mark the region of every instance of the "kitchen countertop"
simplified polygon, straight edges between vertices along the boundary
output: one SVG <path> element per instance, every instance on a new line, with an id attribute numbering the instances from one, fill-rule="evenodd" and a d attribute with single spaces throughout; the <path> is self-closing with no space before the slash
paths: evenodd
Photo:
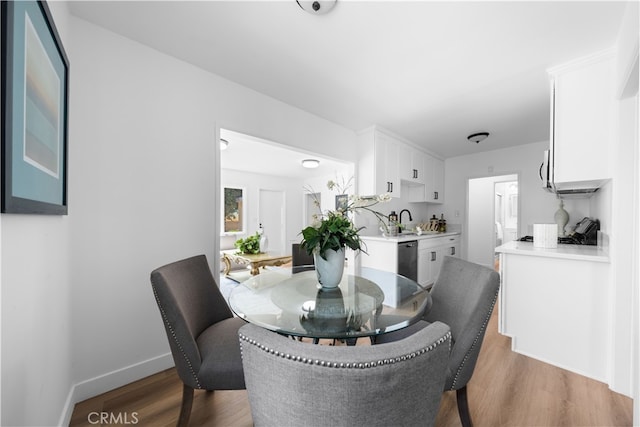
<path id="1" fill-rule="evenodd" d="M 591 261 L 608 263 L 610 260 L 608 252 L 603 249 L 596 246 L 563 244 L 558 244 L 557 248 L 546 248 L 534 247 L 532 242 L 510 241 L 496 248 L 495 252 L 499 253 L 523 255 L 543 257 L 567 259 L 585 261 Z"/>
<path id="2" fill-rule="evenodd" d="M 397 236 L 391 236 L 373 235 L 369 236 L 363 235 L 359 237 L 363 240 L 385 241 L 398 243 L 402 242 L 434 238 L 443 237 L 449 236 L 460 235 L 460 232 L 446 232 L 442 233 L 424 233 L 419 236 L 415 234 L 409 234 L 405 233 Z"/>

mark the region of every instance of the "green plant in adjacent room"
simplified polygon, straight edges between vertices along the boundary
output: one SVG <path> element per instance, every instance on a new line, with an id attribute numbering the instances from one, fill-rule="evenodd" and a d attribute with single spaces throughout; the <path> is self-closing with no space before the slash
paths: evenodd
<path id="1" fill-rule="evenodd" d="M 235 242 L 235 246 L 241 253 L 246 254 L 256 254 L 260 253 L 260 236 L 257 231 L 255 235 L 249 236 L 243 239 L 239 239 Z"/>

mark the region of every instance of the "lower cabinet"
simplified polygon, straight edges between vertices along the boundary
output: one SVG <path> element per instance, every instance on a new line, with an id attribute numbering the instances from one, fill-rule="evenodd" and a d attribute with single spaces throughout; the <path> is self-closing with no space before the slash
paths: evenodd
<path id="1" fill-rule="evenodd" d="M 449 236 L 418 240 L 418 269 L 417 273 L 418 283 L 423 286 L 431 287 L 435 281 L 439 273 L 442 262 L 445 256 L 450 256 L 459 257 L 460 247 L 460 235 Z"/>

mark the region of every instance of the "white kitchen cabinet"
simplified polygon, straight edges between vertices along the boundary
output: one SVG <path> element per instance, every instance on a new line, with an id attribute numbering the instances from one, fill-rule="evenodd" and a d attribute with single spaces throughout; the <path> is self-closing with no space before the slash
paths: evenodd
<path id="1" fill-rule="evenodd" d="M 450 256 L 459 257 L 460 249 L 460 235 L 451 235 L 449 236 L 437 237 L 426 239 L 418 240 L 418 283 L 423 286 L 431 286 L 435 281 L 439 273 L 442 262 L 445 256 Z"/>
<path id="2" fill-rule="evenodd" d="M 401 188 L 399 172 L 399 160 L 401 141 L 377 128 L 373 127 L 361 132 L 358 136 L 358 151 L 359 155 L 358 170 L 358 194 L 365 196 L 388 193 L 395 198 L 401 198 Z"/>
<path id="3" fill-rule="evenodd" d="M 363 240 L 366 246 L 366 253 L 359 253 L 360 262 L 362 267 L 367 267 L 390 272 L 397 273 L 398 269 L 398 239 L 392 239 L 370 238 L 363 236 Z"/>
<path id="4" fill-rule="evenodd" d="M 400 179 L 409 185 L 409 186 L 416 185 L 424 186 L 428 175 L 426 160 L 426 154 L 423 152 L 408 145 L 403 144 L 400 149 L 399 163 Z"/>
<path id="5" fill-rule="evenodd" d="M 460 233 L 449 233 L 444 235 L 429 235 L 388 238 L 377 236 L 361 236 L 366 246 L 367 254 L 360 254 L 359 261 L 361 266 L 397 273 L 398 269 L 398 243 L 403 241 L 418 240 L 417 282 L 421 285 L 428 287 L 433 284 L 439 273 L 441 264 L 445 256 L 459 257 L 460 249 Z"/>
<path id="6" fill-rule="evenodd" d="M 425 193 L 425 201 L 433 203 L 444 203 L 444 161 L 441 160 L 429 155 L 425 155 L 425 160 L 427 175 Z"/>
<path id="7" fill-rule="evenodd" d="M 601 148 L 611 144 L 613 133 L 613 115 L 615 106 L 614 87 L 614 58 L 612 50 L 608 50 L 549 70 L 551 91 L 550 174 L 557 190 L 596 187 L 612 177 L 608 166 L 607 151 Z"/>
<path id="8" fill-rule="evenodd" d="M 512 337 L 511 346 L 514 351 L 603 382 L 607 382 L 610 319 L 607 282 L 610 273 L 609 254 L 595 246 L 561 245 L 553 249 L 535 248 L 532 243 L 512 241 L 495 249 L 500 255 L 500 269 L 501 281 L 498 312 L 499 316 L 498 329 L 500 333 Z"/>

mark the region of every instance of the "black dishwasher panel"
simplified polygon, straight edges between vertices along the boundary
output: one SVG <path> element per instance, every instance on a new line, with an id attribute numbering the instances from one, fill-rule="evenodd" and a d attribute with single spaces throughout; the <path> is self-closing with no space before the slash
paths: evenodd
<path id="1" fill-rule="evenodd" d="M 418 247 L 417 241 L 407 241 L 398 243 L 398 258 L 397 273 L 417 282 Z"/>

